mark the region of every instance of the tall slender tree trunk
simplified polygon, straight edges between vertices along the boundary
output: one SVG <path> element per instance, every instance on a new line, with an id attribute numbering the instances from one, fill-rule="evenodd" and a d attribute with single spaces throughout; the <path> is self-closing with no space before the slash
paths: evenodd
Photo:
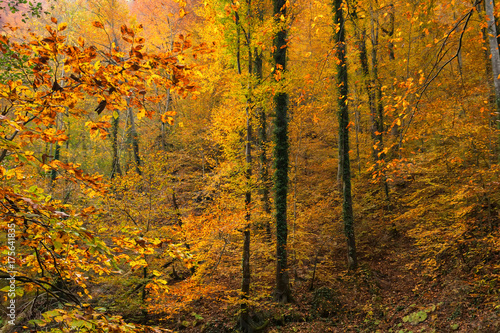
<path id="1" fill-rule="evenodd" d="M 281 303 L 286 303 L 291 301 L 291 292 L 289 284 L 289 278 L 287 260 L 287 203 L 289 151 L 288 134 L 288 95 L 282 88 L 278 88 L 274 96 L 275 113 L 274 126 L 274 134 L 275 146 L 274 150 L 275 166 L 275 174 L 274 178 L 276 226 L 277 248 L 276 271 L 276 282 L 275 299 Z M 287 17 L 286 0 L 273 0 L 275 23 L 279 28 L 274 37 L 274 51 L 273 55 L 275 66 L 275 77 L 279 80 L 280 74 L 286 70 L 286 44 L 287 32 L 283 24 L 282 19 Z"/>
<path id="2" fill-rule="evenodd" d="M 54 142 L 55 148 L 54 156 L 53 160 L 59 160 L 60 158 L 60 146 L 57 141 L 55 144 Z M 55 184 L 55 182 L 57 175 L 57 171 L 56 169 L 52 169 L 51 172 L 51 180 L 52 188 Z"/>
<path id="3" fill-rule="evenodd" d="M 250 80 L 252 72 L 252 54 L 250 42 L 251 40 L 251 28 L 249 23 L 247 30 L 247 36 L 246 36 L 248 51 L 248 75 L 249 79 L 248 84 L 247 98 L 245 111 L 246 115 L 246 132 L 245 155 L 246 168 L 245 172 L 247 185 L 246 183 L 245 203 L 246 213 L 245 217 L 246 223 L 243 234 L 242 275 L 242 288 L 241 286 L 242 297 L 240 323 L 241 332 L 251 332 L 252 330 L 249 315 L 248 305 L 245 301 L 249 298 L 250 290 L 251 275 L 250 266 L 251 218 L 251 188 L 252 162 L 251 147 L 252 137 L 251 114 L 251 106 L 252 102 L 251 97 L 251 80 Z M 251 0 L 247 0 L 248 9 L 247 16 L 250 17 L 251 4 Z"/>
<path id="4" fill-rule="evenodd" d="M 117 118 L 113 117 L 112 124 L 112 133 L 111 137 L 112 143 L 112 150 L 113 156 L 111 172 L 110 178 L 112 179 L 117 175 L 121 175 L 122 173 L 121 169 L 120 164 L 118 149 L 118 139 L 119 119 L 119 115 L 118 113 L 116 117 Z"/>
<path id="5" fill-rule="evenodd" d="M 489 103 L 492 108 L 496 109 L 496 101 L 495 90 L 493 82 L 493 74 L 490 57 L 491 52 L 488 48 L 489 44 L 488 30 L 487 27 L 481 26 L 481 32 L 482 36 L 484 45 L 483 50 L 484 50 L 483 54 L 484 58 L 485 70 L 486 77 L 488 78 L 488 82 L 491 87 L 489 94 Z M 490 158 L 490 164 L 493 164 L 497 155 L 497 151 L 499 147 L 489 140 Z M 476 4 L 476 8 L 481 20 L 484 20 L 483 13 L 485 12 L 485 8 L 486 4 L 483 2 Z M 490 119 L 490 127 L 494 128 L 498 126 L 496 121 L 497 117 L 491 114 Z"/>
<path id="6" fill-rule="evenodd" d="M 131 145 L 136 170 L 137 174 L 142 175 L 141 166 L 141 161 L 139 149 L 138 135 L 137 132 L 135 125 L 135 120 L 133 112 L 131 107 L 129 107 L 128 110 L 128 118 L 129 122 L 128 135 L 128 140 Z"/>
<path id="7" fill-rule="evenodd" d="M 485 0 L 485 5 L 486 13 L 488 20 L 488 32 L 490 48 L 491 57 L 491 61 L 495 91 L 497 108 L 499 108 L 500 104 L 500 80 L 498 77 L 500 74 L 500 54 L 498 48 L 498 43 L 496 38 L 497 34 L 496 22 L 495 21 L 493 0 Z"/>
<path id="8" fill-rule="evenodd" d="M 260 189 L 262 209 L 268 217 L 271 213 L 270 190 L 269 163 L 267 156 L 268 137 L 267 132 L 267 122 L 268 122 L 265 108 L 260 105 L 256 106 L 256 113 L 258 116 L 258 122 L 259 126 L 258 129 L 260 169 L 260 183 L 261 181 Z M 254 48 L 254 55 L 253 59 L 254 63 L 253 69 L 256 79 L 256 84 L 260 85 L 263 78 L 263 60 L 262 51 L 257 48 Z M 268 238 L 271 239 L 271 224 L 269 220 L 266 219 L 265 228 Z M 258 10 L 258 19 L 261 24 L 263 23 L 263 11 L 260 7 Z"/>
<path id="9" fill-rule="evenodd" d="M 394 36 L 395 24 L 395 8 L 393 3 L 390 3 L 389 6 L 389 14 L 388 12 L 390 22 L 389 29 L 385 31 L 387 35 L 389 38 L 388 44 L 389 54 L 389 58 L 391 61 L 395 60 L 395 49 L 394 44 L 392 40 L 393 34 Z"/>
<path id="10" fill-rule="evenodd" d="M 496 36 L 498 35 L 496 25 L 494 13 L 494 7 L 493 0 L 485 0 L 485 9 L 488 20 L 488 32 L 490 48 L 492 69 L 494 86 L 495 92 L 495 99 L 496 111 L 500 113 L 500 78 L 499 80 L 500 72 L 500 55 Z M 500 123 L 497 116 L 497 127 L 500 127 Z M 497 158 L 500 159 L 500 154 Z"/>
<path id="11" fill-rule="evenodd" d="M 251 275 L 250 266 L 250 251 L 251 233 L 250 235 L 251 227 L 251 215 L 250 211 L 251 207 L 251 192 L 250 188 L 251 174 L 251 141 L 252 137 L 251 135 L 252 131 L 250 119 L 250 105 L 248 100 L 246 111 L 247 121 L 247 131 L 245 152 L 246 158 L 246 170 L 247 190 L 245 194 L 245 201 L 246 213 L 245 217 L 246 223 L 243 233 L 243 244 L 242 267 L 242 286 L 241 288 L 242 296 L 240 324 L 241 330 L 248 333 L 250 325 L 248 306 L 245 301 L 249 298 L 250 290 Z"/>
<path id="12" fill-rule="evenodd" d="M 373 105 L 373 110 L 371 110 L 372 128 L 372 136 L 374 143 L 373 147 L 374 159 L 377 165 L 377 168 L 384 167 L 379 163 L 385 159 L 383 134 L 384 132 L 384 119 L 381 84 L 378 72 L 378 54 L 379 38 L 378 17 L 370 6 L 371 22 L 372 57 L 371 59 L 372 65 L 372 81 L 371 85 L 375 95 L 376 105 Z M 385 173 L 382 169 L 381 182 L 387 200 L 389 200 L 389 191 Z"/>
<path id="13" fill-rule="evenodd" d="M 348 257 L 348 268 L 354 271 L 357 267 L 357 259 L 355 239 L 351 187 L 351 177 L 349 153 L 349 131 L 348 127 L 349 121 L 349 116 L 347 103 L 348 91 L 348 71 L 346 55 L 345 32 L 345 20 L 344 20 L 342 0 L 334 0 L 334 23 L 336 47 L 335 53 L 337 58 L 337 75 L 338 99 L 339 143 L 339 148 L 342 152 L 342 163 L 341 168 L 342 174 L 343 206 L 342 213 L 344 225 L 344 229 L 347 241 Z"/>
<path id="14" fill-rule="evenodd" d="M 368 103 L 370 116 L 371 130 L 372 138 L 375 144 L 372 149 L 372 155 L 374 160 L 377 160 L 378 149 L 376 133 L 378 125 L 375 125 L 376 120 L 375 116 L 377 112 L 376 107 L 374 88 L 373 80 L 370 79 L 370 72 L 368 62 L 368 58 L 366 44 L 366 30 L 364 27 L 359 35 L 358 43 L 359 53 L 359 58 L 367 95 L 368 97 Z"/>
<path id="15" fill-rule="evenodd" d="M 372 128 L 371 128 L 373 143 L 373 158 L 375 162 L 379 161 L 383 147 L 383 121 L 380 109 L 382 105 L 380 100 L 381 96 L 378 74 L 378 36 L 379 34 L 378 29 L 372 8 L 370 8 L 370 14 L 372 52 L 371 60 L 372 66 L 372 74 L 370 86 L 371 86 L 372 101 L 373 105 L 371 105 L 370 114 Z"/>
<path id="16" fill-rule="evenodd" d="M 374 104 L 369 81 L 369 71 L 366 44 L 366 29 L 363 22 L 358 18 L 356 3 L 352 8 L 352 15 L 357 27 L 354 32 L 356 42 L 357 46 L 359 59 L 361 66 L 361 72 L 363 77 L 363 81 L 360 90 L 365 88 L 368 96 L 369 112 L 371 113 L 373 108 L 372 105 Z M 358 133 L 362 132 L 361 122 L 361 118 L 358 104 L 355 105 L 355 119 L 356 141 L 356 150 L 358 173 L 361 173 L 360 152 Z M 341 168 L 340 157 L 339 159 L 339 168 L 338 175 L 341 174 Z"/>
<path id="17" fill-rule="evenodd" d="M 161 146 L 163 150 L 166 150 L 167 142 L 167 125 L 165 122 L 161 121 Z M 165 113 L 166 113 L 170 111 L 170 105 L 172 96 L 171 95 L 171 89 L 169 88 L 167 89 L 166 102 L 164 112 Z"/>

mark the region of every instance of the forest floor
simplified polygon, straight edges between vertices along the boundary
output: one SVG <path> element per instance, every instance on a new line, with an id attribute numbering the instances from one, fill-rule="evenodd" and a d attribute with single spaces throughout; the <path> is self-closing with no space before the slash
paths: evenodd
<path id="1" fill-rule="evenodd" d="M 323 287 L 317 286 L 314 292 L 309 291 L 307 286 L 293 290 L 296 297 L 294 303 L 267 310 L 264 314 L 268 324 L 260 332 L 396 332 L 400 333 L 423 332 L 463 332 L 496 333 L 500 332 L 500 311 L 487 310 L 485 304 L 478 303 L 478 299 L 470 295 L 470 288 L 467 282 L 455 276 L 439 278 L 433 281 L 408 268 L 414 260 L 415 249 L 411 240 L 403 236 L 398 236 L 384 249 L 373 248 L 373 252 L 379 252 L 376 256 L 366 253 L 360 255 L 360 269 L 354 274 L 347 274 L 338 278 L 335 286 Z M 210 305 L 206 310 L 211 319 L 206 323 L 182 330 L 186 332 L 232 332 L 236 324 L 234 318 L 226 317 L 226 312 L 214 310 Z"/>
<path id="2" fill-rule="evenodd" d="M 477 280 L 480 273 L 476 261 L 498 259 L 498 249 L 490 251 L 488 256 L 478 259 L 479 254 L 462 256 L 456 253 L 455 240 L 432 256 L 419 238 L 412 235 L 419 226 L 416 219 L 400 219 L 415 208 L 408 205 L 413 192 L 427 193 L 427 199 L 446 196 L 447 192 L 433 188 L 429 181 L 412 184 L 400 191 L 398 196 L 393 198 L 392 207 L 384 208 L 382 202 L 377 204 L 382 209 L 370 213 L 370 221 L 360 221 L 358 227 L 358 252 L 360 265 L 355 273 L 342 271 L 341 267 L 345 267 L 341 234 L 338 239 L 340 243 L 334 253 L 325 254 L 332 263 L 328 267 L 333 270 L 338 270 L 334 279 L 327 282 L 317 280 L 311 292 L 311 279 L 292 279 L 293 303 L 284 305 L 275 304 L 263 310 L 259 309 L 255 320 L 266 323 L 257 332 L 396 332 L 400 333 L 423 332 L 463 332 L 500 333 L 500 308 L 492 305 L 491 299 L 496 299 L 498 305 L 498 293 L 491 286 L 479 292 Z M 230 314 L 225 308 L 214 308 L 214 304 L 201 302 L 192 310 L 204 318 L 210 318 L 190 327 L 180 327 L 182 332 L 234 332 L 237 325 L 234 313 Z M 428 257 L 435 259 L 434 269 L 427 269 L 426 262 Z M 468 252 L 477 254 L 468 242 Z M 236 290 L 239 280 L 232 282 Z M 480 238 L 477 234 L 468 238 Z M 491 293 L 490 298 L 484 293 Z"/>

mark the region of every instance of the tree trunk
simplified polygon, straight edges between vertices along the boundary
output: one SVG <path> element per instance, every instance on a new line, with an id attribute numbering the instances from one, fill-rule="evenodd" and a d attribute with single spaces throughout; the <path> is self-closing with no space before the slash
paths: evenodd
<path id="1" fill-rule="evenodd" d="M 167 140 L 166 138 L 167 134 L 167 126 L 165 122 L 161 121 L 161 146 L 163 150 L 166 150 Z M 170 105 L 172 96 L 171 95 L 171 90 L 169 87 L 167 90 L 166 101 L 166 103 L 164 113 L 166 113 L 170 111 Z M 168 77 L 170 77 L 169 74 Z"/>
<path id="2" fill-rule="evenodd" d="M 241 332 L 248 332 L 252 331 L 249 315 L 248 305 L 245 301 L 249 298 L 251 277 L 250 266 L 250 246 L 251 236 L 250 232 L 251 222 L 251 181 L 252 169 L 251 165 L 252 161 L 251 150 L 252 133 L 251 118 L 251 90 L 252 90 L 250 78 L 252 71 L 252 54 L 250 42 L 251 38 L 250 26 L 246 27 L 248 29 L 246 38 L 248 45 L 248 72 L 249 78 L 245 114 L 246 112 L 246 132 L 245 155 L 246 168 L 245 172 L 246 176 L 246 181 L 245 206 L 246 212 L 245 219 L 246 224 L 243 233 L 242 275 L 242 288 L 241 286 L 242 297 L 240 323 Z M 247 16 L 250 17 L 251 0 L 247 0 L 248 10 Z M 238 53 L 238 64 L 239 62 L 239 51 Z"/>
<path id="3" fill-rule="evenodd" d="M 339 146 L 342 152 L 342 165 L 341 165 L 343 189 L 343 208 L 342 213 L 344 225 L 344 229 L 347 240 L 348 258 L 348 266 L 349 270 L 355 270 L 357 267 L 357 260 L 354 227 L 351 188 L 351 179 L 349 153 L 349 131 L 348 126 L 349 122 L 349 118 L 347 102 L 348 92 L 348 76 L 346 55 L 345 32 L 345 24 L 342 6 L 342 0 L 334 0 L 334 23 L 336 47 L 337 67 L 338 102 L 339 140 Z"/>
<path id="4" fill-rule="evenodd" d="M 140 157 L 139 148 L 138 136 L 135 125 L 134 115 L 130 106 L 128 109 L 129 116 L 128 114 L 129 121 L 128 138 L 129 143 L 131 144 L 133 156 L 135 164 L 137 174 L 142 175 L 141 168 L 140 170 L 141 165 L 141 161 Z"/>
<path id="5" fill-rule="evenodd" d="M 382 105 L 380 99 L 381 95 L 378 73 L 378 61 L 377 57 L 378 45 L 378 27 L 376 24 L 373 10 L 370 7 L 371 21 L 371 32 L 372 54 L 371 60 L 372 66 L 372 76 L 370 85 L 371 87 L 371 92 L 373 96 L 372 100 L 373 104 L 370 111 L 372 137 L 373 141 L 373 158 L 375 162 L 379 161 L 383 147 L 383 138 L 382 134 L 383 130 L 383 125 L 382 114 L 380 111 Z"/>
<path id="6" fill-rule="evenodd" d="M 260 188 L 262 209 L 268 216 L 271 214 L 270 191 L 269 162 L 267 156 L 267 147 L 268 143 L 267 128 L 267 117 L 265 109 L 260 104 L 256 109 L 256 113 L 258 116 L 259 126 L 258 130 L 259 140 L 260 175 L 260 181 L 261 183 Z M 263 61 L 262 52 L 255 48 L 254 51 L 254 67 L 253 71 L 257 80 L 257 85 L 261 84 L 263 76 Z M 266 219 L 265 228 L 268 238 L 271 239 L 271 226 L 270 221 Z M 262 10 L 259 9 L 259 21 L 263 23 L 263 15 Z"/>
<path id="7" fill-rule="evenodd" d="M 274 96 L 275 111 L 274 128 L 274 134 L 275 146 L 274 150 L 275 166 L 275 182 L 274 186 L 275 194 L 276 227 L 277 247 L 276 274 L 276 282 L 275 299 L 281 303 L 286 303 L 291 301 L 291 292 L 289 284 L 289 279 L 287 261 L 287 201 L 288 179 L 288 166 L 289 162 L 288 152 L 289 148 L 288 137 L 288 95 L 280 86 Z M 275 25 L 280 26 L 274 37 L 274 51 L 273 55 L 275 66 L 275 76 L 278 81 L 281 74 L 286 70 L 286 44 L 287 32 L 283 26 L 282 18 L 287 17 L 285 0 L 273 0 Z"/>
<path id="8" fill-rule="evenodd" d="M 112 150 L 113 156 L 111 172 L 110 178 L 113 179 L 117 174 L 121 176 L 122 175 L 119 158 L 118 149 L 118 139 L 119 119 L 119 115 L 118 112 L 116 117 L 117 118 L 113 117 L 112 124 L 112 134 L 111 138 L 112 142 Z"/>
<path id="9" fill-rule="evenodd" d="M 490 51 L 488 48 L 489 44 L 488 29 L 482 25 L 481 30 L 484 45 L 483 48 L 483 52 L 485 68 L 485 74 L 488 79 L 488 83 L 491 87 L 488 100 L 491 108 L 496 109 L 496 101 L 495 91 L 492 79 L 493 79 L 493 73 L 491 64 L 490 59 Z M 498 147 L 489 140 L 490 158 L 490 164 L 494 164 L 497 154 Z M 485 8 L 486 4 L 480 3 L 475 5 L 481 21 L 485 18 L 481 15 L 485 12 Z M 497 118 L 494 114 L 490 114 L 490 127 L 493 128 L 497 127 Z"/>
<path id="10" fill-rule="evenodd" d="M 498 49 L 498 45 L 496 37 L 497 36 L 496 21 L 495 23 L 493 0 L 486 0 L 485 5 L 486 13 L 488 20 L 488 32 L 490 48 L 491 57 L 491 61 L 495 91 L 497 106 L 498 109 L 500 98 L 500 80 L 498 77 L 500 74 L 500 54 Z"/>
<path id="11" fill-rule="evenodd" d="M 499 80 L 500 72 L 500 55 L 498 47 L 497 36 L 496 22 L 495 21 L 493 0 L 485 0 L 485 8 L 488 21 L 488 32 L 490 48 L 493 77 L 495 93 L 495 99 L 496 111 L 500 113 L 500 78 Z M 500 126 L 500 122 L 498 122 L 498 116 L 497 118 L 497 126 Z M 500 159 L 500 154 L 498 158 Z"/>
<path id="12" fill-rule="evenodd" d="M 372 69 L 373 73 L 372 82 L 372 90 L 374 88 L 376 105 L 374 105 L 372 117 L 372 137 L 374 141 L 374 160 L 376 163 L 376 168 L 384 167 L 379 162 L 383 161 L 385 157 L 383 136 L 384 130 L 384 119 L 382 97 L 381 84 L 378 72 L 378 48 L 379 32 L 378 15 L 375 19 L 375 14 L 370 6 L 371 22 L 372 57 Z M 389 192 L 385 172 L 382 170 L 381 180 L 383 189 L 387 200 L 389 200 Z"/>
<path id="13" fill-rule="evenodd" d="M 394 44 L 392 40 L 393 34 L 394 36 L 395 24 L 395 8 L 393 3 L 389 4 L 389 17 L 390 23 L 389 30 L 385 31 L 387 35 L 389 38 L 388 44 L 389 54 L 389 58 L 391 61 L 395 60 L 395 49 Z"/>
<path id="14" fill-rule="evenodd" d="M 55 151 L 53 160 L 59 160 L 60 158 L 60 146 L 56 141 L 55 146 Z M 57 175 L 57 171 L 56 169 L 52 169 L 51 172 L 51 180 L 52 186 L 54 186 Z"/>

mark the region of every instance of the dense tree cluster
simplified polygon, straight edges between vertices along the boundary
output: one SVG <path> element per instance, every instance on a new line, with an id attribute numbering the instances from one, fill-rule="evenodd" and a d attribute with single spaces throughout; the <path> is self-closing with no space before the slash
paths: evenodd
<path id="1" fill-rule="evenodd" d="M 0 221 L 1 333 L 32 331 L 71 332 L 296 332 L 382 332 L 439 331 L 496 332 L 499 326 L 500 248 L 500 130 L 500 60 L 498 32 L 499 9 L 492 0 L 455 1 L 335 0 L 330 3 L 310 0 L 213 0 L 201 1 L 49 0 L 36 2 L 0 0 Z"/>

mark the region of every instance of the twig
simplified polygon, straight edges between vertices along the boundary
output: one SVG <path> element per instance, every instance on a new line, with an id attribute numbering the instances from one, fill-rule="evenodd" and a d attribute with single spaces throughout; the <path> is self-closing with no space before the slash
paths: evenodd
<path id="1" fill-rule="evenodd" d="M 446 66 L 452 61 L 459 56 L 462 46 L 463 37 L 471 17 L 477 5 L 483 1 L 481 0 L 476 0 L 471 10 L 460 19 L 448 33 L 445 38 L 437 54 L 438 59 L 436 61 L 428 77 L 422 87 L 418 95 L 408 122 L 401 133 L 399 144 L 401 148 L 404 136 L 408 130 L 414 118 L 415 113 L 418 109 L 418 106 L 421 101 L 422 97 L 425 93 L 430 85 L 437 77 Z M 465 19 L 464 25 L 459 38 L 459 43 L 456 51 L 454 55 L 449 59 L 441 66 L 439 68 L 435 74 L 431 76 L 432 72 L 433 72 L 444 57 L 448 51 L 447 50 L 441 55 L 446 45 L 446 43 L 451 35 L 458 27 Z"/>

